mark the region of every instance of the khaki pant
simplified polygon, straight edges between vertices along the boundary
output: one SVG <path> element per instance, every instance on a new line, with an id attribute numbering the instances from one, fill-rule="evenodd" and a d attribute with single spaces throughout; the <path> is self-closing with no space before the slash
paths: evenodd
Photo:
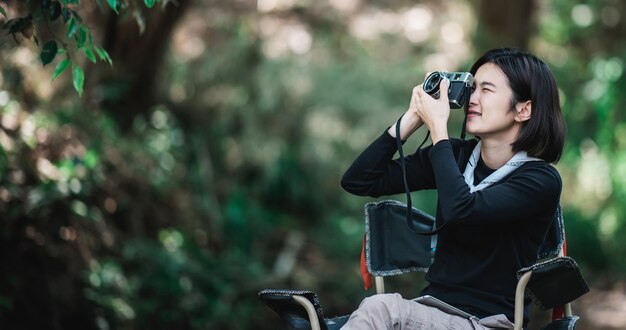
<path id="1" fill-rule="evenodd" d="M 360 330 L 367 329 L 400 329 L 404 330 L 417 329 L 513 329 L 513 324 L 502 314 L 495 315 L 480 319 L 473 317 L 469 319 L 458 316 L 448 314 L 434 307 L 427 306 L 414 301 L 403 299 L 399 293 L 392 294 L 379 294 L 364 299 L 357 310 L 352 313 L 347 323 L 341 329 L 356 329 Z"/>

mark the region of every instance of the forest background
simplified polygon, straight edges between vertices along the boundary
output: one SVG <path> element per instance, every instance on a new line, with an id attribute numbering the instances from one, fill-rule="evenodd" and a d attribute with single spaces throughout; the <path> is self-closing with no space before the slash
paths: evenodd
<path id="1" fill-rule="evenodd" d="M 558 167 L 564 181 L 563 197 L 569 254 L 577 260 L 593 290 L 574 304 L 574 312 L 582 316 L 579 329 L 621 329 L 626 327 L 626 188 L 626 117 L 624 113 L 626 81 L 626 3 L 622 1 L 516 0 L 435 1 L 299 0 L 106 0 L 18 1 L 0 0 L 0 206 L 0 329 L 274 329 L 279 320 L 255 295 L 263 287 L 309 289 L 319 293 L 327 316 L 349 314 L 366 295 L 358 273 L 363 229 L 363 204 L 374 199 L 351 196 L 339 187 L 340 176 L 358 153 L 407 109 L 411 90 L 431 70 L 464 71 L 485 50 L 502 45 L 528 49 L 547 61 L 557 78 L 568 130 L 566 149 Z M 416 295 L 423 284 L 423 274 L 395 279 L 390 286 L 408 296 Z M 414 204 L 432 214 L 437 196 L 426 192 L 414 194 Z M 461 129 L 461 112 L 452 112 L 450 127 L 453 136 Z M 408 149 L 417 147 L 420 135 L 407 142 Z M 536 320 L 547 316 L 536 311 Z"/>

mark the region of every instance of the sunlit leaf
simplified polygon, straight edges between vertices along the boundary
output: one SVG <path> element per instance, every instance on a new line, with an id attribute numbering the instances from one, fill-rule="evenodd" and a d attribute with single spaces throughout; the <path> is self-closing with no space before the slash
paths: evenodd
<path id="1" fill-rule="evenodd" d="M 73 17 L 80 23 L 82 23 L 82 19 L 81 17 L 75 10 L 71 9 L 70 10 L 70 11 Z"/>
<path id="2" fill-rule="evenodd" d="M 88 206 L 83 202 L 79 200 L 75 200 L 71 202 L 71 209 L 78 215 L 84 217 L 86 217 L 88 213 Z"/>
<path id="3" fill-rule="evenodd" d="M 100 59 L 100 60 L 105 61 L 111 65 L 112 65 L 112 61 L 107 51 L 102 48 L 98 47 L 99 46 L 94 46 L 94 49 Z"/>
<path id="4" fill-rule="evenodd" d="M 6 18 L 8 18 L 6 12 L 2 6 L 0 6 L 0 14 L 1 14 Z"/>
<path id="5" fill-rule="evenodd" d="M 80 96 L 82 96 L 84 80 L 84 73 L 83 69 L 79 66 L 74 64 L 73 69 L 73 86 Z"/>
<path id="6" fill-rule="evenodd" d="M 142 35 L 145 31 L 146 25 L 146 21 L 144 16 L 139 11 L 135 11 L 133 17 L 134 15 L 135 20 L 137 23 L 139 30 L 139 34 Z"/>
<path id="7" fill-rule="evenodd" d="M 118 4 L 117 0 L 107 0 L 107 2 L 110 8 L 113 9 L 114 12 L 119 13 L 117 8 L 117 4 Z"/>
<path id="8" fill-rule="evenodd" d="M 151 8 L 155 5 L 156 1 L 157 0 L 144 0 L 145 5 L 149 8 Z"/>
<path id="9" fill-rule="evenodd" d="M 57 44 L 55 40 L 50 40 L 44 44 L 44 46 L 40 55 L 41 60 L 44 66 L 52 61 L 56 55 L 58 50 L 58 48 Z"/>
<path id="10" fill-rule="evenodd" d="M 68 37 L 72 37 L 77 31 L 78 30 L 78 26 L 75 19 L 73 17 L 69 19 L 69 22 L 67 30 L 67 35 Z"/>
<path id="11" fill-rule="evenodd" d="M 85 47 L 84 50 L 86 56 L 91 62 L 96 63 L 96 60 L 94 52 L 89 48 Z"/>
<path id="12" fill-rule="evenodd" d="M 53 73 L 53 77 L 52 80 L 55 80 L 59 76 L 70 66 L 71 62 L 68 58 L 66 58 L 58 63 Z"/>
<path id="13" fill-rule="evenodd" d="M 93 150 L 90 150 L 85 154 L 84 159 L 85 165 L 86 167 L 91 169 L 95 167 L 97 165 L 98 161 L 98 154 L 97 152 Z"/>

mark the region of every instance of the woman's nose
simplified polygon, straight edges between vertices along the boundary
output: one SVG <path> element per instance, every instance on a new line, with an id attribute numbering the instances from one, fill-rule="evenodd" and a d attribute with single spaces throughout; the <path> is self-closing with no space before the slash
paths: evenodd
<path id="1" fill-rule="evenodd" d="M 473 90 L 470 95 L 470 105 L 476 105 L 478 104 L 479 96 L 479 90 L 477 89 L 475 90 Z"/>

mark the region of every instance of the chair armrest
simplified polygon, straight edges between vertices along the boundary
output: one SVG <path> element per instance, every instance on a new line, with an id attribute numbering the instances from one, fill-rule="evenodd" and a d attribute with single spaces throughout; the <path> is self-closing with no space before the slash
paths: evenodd
<path id="1" fill-rule="evenodd" d="M 576 299 L 589 291 L 588 285 L 582 276 L 576 262 L 570 257 L 563 256 L 547 260 L 519 270 L 517 275 L 518 277 L 518 284 L 516 289 L 514 318 L 515 330 L 522 329 L 524 302 L 524 294 L 526 291 L 536 304 L 543 310 L 560 306 L 566 306 L 566 317 L 563 322 L 553 322 L 553 327 L 548 329 L 556 329 L 560 326 L 574 325 L 578 318 L 571 315 L 570 302 Z"/>
<path id="2" fill-rule="evenodd" d="M 581 274 L 577 264 L 572 258 L 565 256 L 544 261 L 518 271 L 518 277 L 521 278 L 525 272 L 532 270 L 532 276 L 529 280 L 527 286 L 526 291 L 543 311 L 555 307 L 564 305 L 576 299 L 589 291 L 588 285 Z"/>
<path id="3" fill-rule="evenodd" d="M 259 297 L 273 310 L 279 315 L 283 323 L 288 329 L 309 330 L 307 329 L 318 330 L 327 329 L 323 316 L 323 312 L 317 296 L 314 292 L 306 290 L 291 290 L 269 289 L 264 289 L 258 293 Z"/>

